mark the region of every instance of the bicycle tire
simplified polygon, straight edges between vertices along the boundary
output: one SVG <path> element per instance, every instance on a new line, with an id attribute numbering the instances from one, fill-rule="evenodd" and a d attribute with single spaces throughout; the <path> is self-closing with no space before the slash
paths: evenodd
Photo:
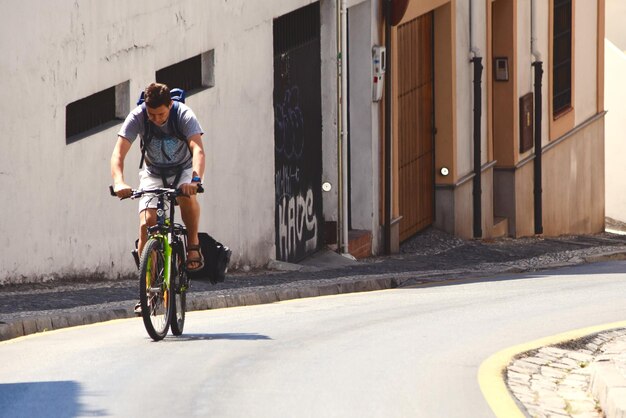
<path id="1" fill-rule="evenodd" d="M 176 274 L 172 276 L 173 282 L 171 296 L 171 309 L 172 307 L 170 326 L 173 335 L 180 336 L 183 332 L 185 320 L 186 308 L 186 289 L 183 288 L 185 279 L 184 259 L 179 251 L 177 250 L 172 252 L 172 265 L 175 270 Z"/>
<path id="2" fill-rule="evenodd" d="M 165 282 L 164 274 L 165 270 L 165 259 L 163 251 L 162 244 L 158 239 L 150 238 L 146 244 L 142 254 L 140 265 L 140 278 L 139 282 L 140 300 L 144 325 L 150 337 L 156 341 L 162 340 L 166 335 L 170 325 L 171 304 L 170 290 Z"/>

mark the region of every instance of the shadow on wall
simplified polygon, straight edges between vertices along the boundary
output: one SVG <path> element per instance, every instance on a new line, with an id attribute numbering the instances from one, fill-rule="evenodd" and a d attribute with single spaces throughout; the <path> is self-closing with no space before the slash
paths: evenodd
<path id="1" fill-rule="evenodd" d="M 17 416 L 34 417 L 66 418 L 80 416 L 107 416 L 106 411 L 85 410 L 79 402 L 80 392 L 80 385 L 73 381 L 52 381 L 50 382 L 33 382 L 0 384 L 0 418 Z"/>

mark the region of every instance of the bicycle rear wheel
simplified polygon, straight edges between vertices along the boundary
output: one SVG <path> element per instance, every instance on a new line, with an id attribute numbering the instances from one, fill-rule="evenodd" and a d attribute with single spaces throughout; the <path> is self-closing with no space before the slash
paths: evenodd
<path id="1" fill-rule="evenodd" d="M 172 288 L 171 297 L 171 305 L 172 309 L 171 316 L 171 330 L 173 335 L 178 336 L 182 334 L 185 320 L 186 304 L 186 290 L 187 285 L 186 280 L 186 273 L 184 267 L 184 259 L 179 251 L 177 250 L 172 252 L 172 265 L 175 272 L 172 276 L 173 283 L 171 287 Z"/>
<path id="2" fill-rule="evenodd" d="M 171 309 L 170 305 L 171 301 L 171 293 L 167 283 L 165 281 L 165 261 L 162 244 L 158 239 L 150 238 L 146 244 L 141 258 L 140 269 L 140 283 L 139 287 L 140 295 L 140 301 L 144 325 L 151 338 L 156 341 L 163 339 L 167 334 L 169 326 Z"/>

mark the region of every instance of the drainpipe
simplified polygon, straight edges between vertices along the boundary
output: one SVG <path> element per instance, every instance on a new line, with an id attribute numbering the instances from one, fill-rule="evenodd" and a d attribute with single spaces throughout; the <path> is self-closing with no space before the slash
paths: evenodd
<path id="1" fill-rule="evenodd" d="M 473 195 L 473 203 L 474 223 L 473 228 L 474 234 L 474 238 L 482 238 L 482 203 L 481 205 L 482 193 L 481 185 L 482 180 L 481 157 L 482 152 L 481 145 L 481 140 L 482 134 L 481 129 L 482 107 L 482 88 L 481 84 L 483 68 L 482 62 L 482 58 L 476 56 L 471 59 L 474 66 L 474 99 L 473 122 L 474 162 Z"/>
<path id="2" fill-rule="evenodd" d="M 391 177 L 392 173 L 391 162 L 392 164 L 391 151 L 392 129 L 391 119 L 392 85 L 392 72 L 391 29 L 392 5 L 392 0 L 384 0 L 385 40 L 386 54 L 387 58 L 386 63 L 386 67 L 384 93 L 384 113 L 385 128 L 384 141 L 384 153 L 385 157 L 384 168 L 385 189 L 384 198 L 384 248 L 387 255 L 391 254 L 391 238 L 392 206 L 391 202 L 392 198 L 392 194 L 391 190 L 392 184 Z"/>
<path id="3" fill-rule="evenodd" d="M 339 251 L 346 258 L 355 259 L 349 252 L 348 221 L 348 201 L 347 186 L 348 182 L 347 163 L 348 154 L 347 149 L 348 126 L 347 91 L 348 86 L 347 73 L 348 64 L 347 47 L 347 0 L 338 0 L 337 5 L 337 45 L 338 55 L 337 59 L 338 77 L 338 93 L 338 173 L 339 177 L 338 186 L 338 225 Z"/>
<path id="4" fill-rule="evenodd" d="M 482 151 L 481 147 L 482 131 L 481 133 L 482 111 L 482 85 L 481 87 L 483 67 L 479 48 L 474 44 L 473 33 L 474 14 L 473 1 L 469 0 L 469 15 L 470 23 L 469 27 L 470 33 L 470 60 L 473 64 L 473 84 L 474 90 L 473 99 L 473 143 L 474 154 L 473 201 L 473 234 L 474 238 L 482 238 L 482 181 L 481 158 Z"/>
<path id="5" fill-rule="evenodd" d="M 535 234 L 543 234 L 542 211 L 542 91 L 543 63 L 541 60 L 541 55 L 537 48 L 536 21 L 537 14 L 536 0 L 531 0 L 531 53 L 534 59 L 532 65 L 534 69 L 534 98 L 535 102 L 534 109 L 534 143 L 535 147 L 534 170 L 534 185 L 533 189 L 534 195 L 534 212 Z"/>

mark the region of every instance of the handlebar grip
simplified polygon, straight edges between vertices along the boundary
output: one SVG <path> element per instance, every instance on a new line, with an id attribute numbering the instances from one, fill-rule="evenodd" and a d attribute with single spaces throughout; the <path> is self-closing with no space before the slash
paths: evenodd
<path id="1" fill-rule="evenodd" d="M 202 185 L 200 184 L 198 184 L 197 187 L 197 193 L 204 193 L 204 189 Z"/>
<path id="2" fill-rule="evenodd" d="M 114 187 L 111 185 L 110 184 L 109 189 L 110 193 L 112 197 L 118 197 L 114 190 Z M 123 200 L 133 196 L 127 196 L 129 197 L 123 197 L 119 199 L 122 200 Z"/>

